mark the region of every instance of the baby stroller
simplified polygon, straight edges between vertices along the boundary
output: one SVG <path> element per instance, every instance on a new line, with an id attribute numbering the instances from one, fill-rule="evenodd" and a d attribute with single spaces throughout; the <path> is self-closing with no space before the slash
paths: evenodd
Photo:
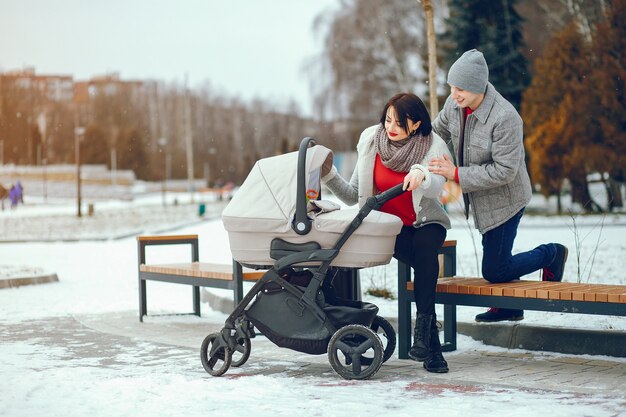
<path id="1" fill-rule="evenodd" d="M 369 199 L 361 209 L 340 209 L 336 203 L 319 199 L 321 167 L 332 165 L 333 155 L 330 150 L 315 143 L 312 138 L 304 138 L 300 145 L 299 151 L 259 160 L 223 213 L 223 222 L 228 234 L 233 258 L 245 266 L 257 269 L 269 269 L 249 291 L 226 320 L 224 328 L 218 333 L 209 334 L 201 345 L 201 361 L 206 371 L 213 376 L 221 376 L 232 366 L 241 366 L 248 360 L 251 350 L 250 339 L 255 337 L 255 327 L 275 345 L 310 354 L 327 354 L 332 368 L 344 379 L 366 379 L 377 373 L 383 362 L 390 358 L 395 348 L 395 331 L 387 321 L 377 315 L 378 307 L 371 303 L 344 299 L 335 294 L 332 283 L 340 268 L 359 268 L 388 264 L 393 254 L 395 239 L 402 226 L 400 218 L 376 210 L 389 200 L 402 193 L 402 184 Z M 387 347 L 383 345 L 378 333 L 380 329 L 387 338 Z"/>

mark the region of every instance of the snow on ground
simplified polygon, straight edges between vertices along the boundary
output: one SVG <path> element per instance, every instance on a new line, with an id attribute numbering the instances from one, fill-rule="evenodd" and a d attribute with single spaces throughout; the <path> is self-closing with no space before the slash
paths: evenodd
<path id="1" fill-rule="evenodd" d="M 331 416 L 351 414 L 432 415 L 433 409 L 440 415 L 499 415 L 503 409 L 510 416 L 541 414 L 549 408 L 552 415 L 613 415 L 621 407 L 619 402 L 527 390 L 469 391 L 462 386 L 429 387 L 426 373 L 418 373 L 414 385 L 398 380 L 351 382 L 329 377 L 300 375 L 296 378 L 280 374 L 215 378 L 199 377 L 197 349 L 168 347 L 132 339 L 122 339 L 75 326 L 68 319 L 66 332 L 56 344 L 50 341 L 51 320 L 57 322 L 76 316 L 137 311 L 137 249 L 134 234 L 163 232 L 192 233 L 200 235 L 201 261 L 231 262 L 228 239 L 219 219 L 199 220 L 197 213 L 199 194 L 191 205 L 180 195 L 178 208 L 161 206 L 159 193 L 132 200 L 96 204 L 96 215 L 82 220 L 75 219 L 72 201 L 56 201 L 54 205 L 43 205 L 33 196 L 28 205 L 0 213 L 0 240 L 13 242 L 0 243 L 0 276 L 14 274 L 16 269 L 58 274 L 58 283 L 0 290 L 0 393 L 0 416 L 153 416 L 248 415 L 253 409 L 256 416 L 293 415 L 305 409 L 307 415 Z M 626 220 L 622 214 L 604 218 L 595 216 L 576 217 L 580 243 L 581 268 L 594 256 L 589 282 L 626 284 L 624 271 L 626 248 Z M 524 216 L 514 250 L 521 251 L 551 240 L 566 243 L 572 251 L 566 269 L 567 280 L 576 281 L 578 263 L 572 217 Z M 534 312 L 527 312 L 524 323 L 578 328 L 626 330 L 626 318 Z M 458 275 L 476 275 L 476 256 L 480 260 L 479 237 L 456 213 L 448 239 L 458 239 Z M 150 313 L 189 311 L 190 289 L 186 286 L 150 283 Z M 395 292 L 395 261 L 388 266 L 361 271 L 363 288 L 386 277 L 386 285 Z M 157 247 L 149 249 L 148 256 L 161 262 L 188 260 L 188 248 Z M 396 302 L 365 297 L 379 305 L 384 316 L 396 316 Z M 461 349 L 495 349 L 461 336 Z M 482 309 L 459 308 L 459 320 L 470 321 Z M 223 315 L 203 305 L 203 319 L 223 321 Z M 88 349 L 104 347 L 114 354 L 104 362 L 97 360 L 99 354 Z M 173 220 L 164 214 L 180 210 L 184 212 Z M 17 235 L 33 241 L 15 242 Z M 217 206 L 207 200 L 207 209 Z"/>

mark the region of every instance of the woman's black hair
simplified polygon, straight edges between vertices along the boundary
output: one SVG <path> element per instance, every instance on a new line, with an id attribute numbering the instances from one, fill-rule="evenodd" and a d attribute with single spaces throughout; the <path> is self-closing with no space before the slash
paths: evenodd
<path id="1" fill-rule="evenodd" d="M 380 123 L 384 126 L 388 109 L 394 107 L 400 126 L 410 135 L 412 133 L 408 131 L 408 125 L 407 118 L 415 123 L 422 122 L 416 131 L 421 135 L 426 136 L 430 134 L 432 130 L 431 120 L 428 112 L 424 104 L 420 98 L 414 94 L 410 93 L 400 93 L 393 96 L 386 104 L 381 114 Z"/>

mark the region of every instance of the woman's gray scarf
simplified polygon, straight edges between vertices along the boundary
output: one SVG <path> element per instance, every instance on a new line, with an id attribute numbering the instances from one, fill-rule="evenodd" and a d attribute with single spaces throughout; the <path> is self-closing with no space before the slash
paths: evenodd
<path id="1" fill-rule="evenodd" d="M 406 138 L 400 141 L 391 141 L 387 135 L 386 130 L 382 124 L 377 130 L 374 137 L 376 151 L 380 156 L 384 166 L 394 171 L 403 173 L 408 172 L 413 165 L 421 163 L 432 144 L 432 133 L 427 136 L 423 136 L 417 133 Z"/>

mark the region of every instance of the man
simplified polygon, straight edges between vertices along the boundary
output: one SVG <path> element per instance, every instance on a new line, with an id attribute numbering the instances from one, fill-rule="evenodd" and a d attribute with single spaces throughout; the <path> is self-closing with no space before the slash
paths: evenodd
<path id="1" fill-rule="evenodd" d="M 531 198 L 531 186 L 525 163 L 522 120 L 515 109 L 488 81 L 489 70 L 482 53 L 473 49 L 464 53 L 450 68 L 448 77 L 451 93 L 433 124 L 433 130 L 448 143 L 452 142 L 457 166 L 449 157 L 432 159 L 428 170 L 460 184 L 462 188 L 466 219 L 472 211 L 475 226 L 481 234 L 483 247 L 482 274 L 485 279 L 494 283 L 514 280 L 543 268 L 543 281 L 561 281 L 568 252 L 566 247 L 557 243 L 543 244 L 530 251 L 513 255 L 512 249 L 521 217 Z M 488 312 L 476 315 L 476 321 L 485 322 L 523 319 L 523 310 L 490 308 Z"/>

